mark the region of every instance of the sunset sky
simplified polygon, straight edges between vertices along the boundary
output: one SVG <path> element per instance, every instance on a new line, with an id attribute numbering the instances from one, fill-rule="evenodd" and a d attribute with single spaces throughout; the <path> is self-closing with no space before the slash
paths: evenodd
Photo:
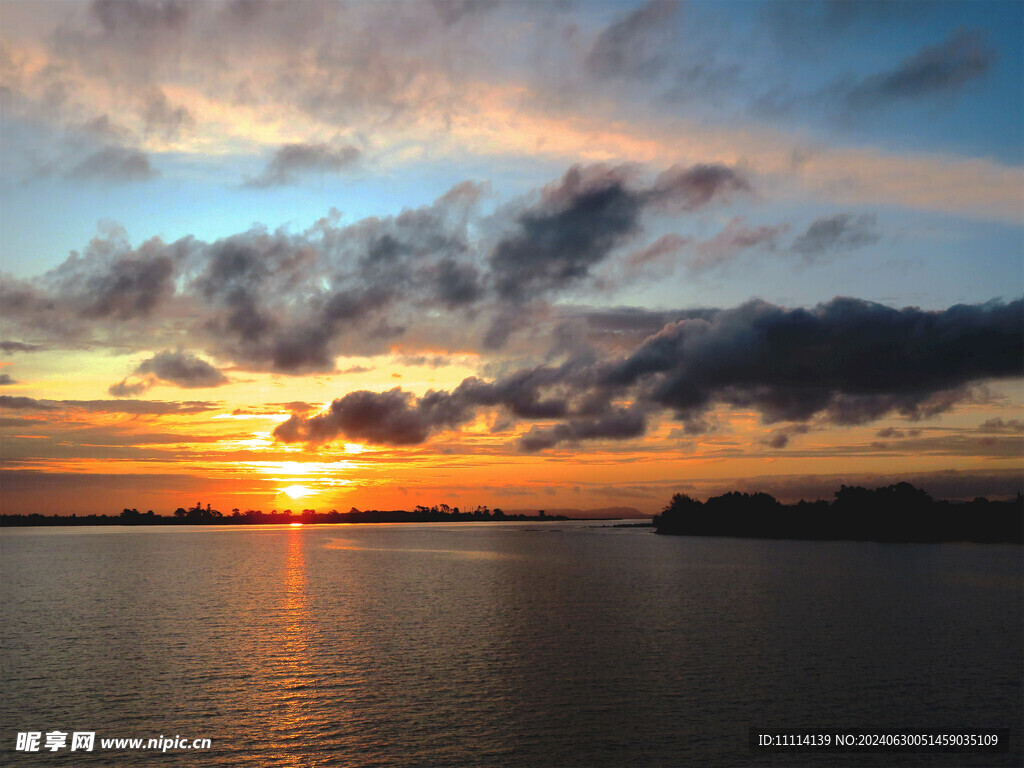
<path id="1" fill-rule="evenodd" d="M 678 490 L 700 498 L 731 489 L 767 491 L 784 500 L 829 497 L 840 483 L 883 484 L 907 479 L 941 498 L 1006 497 L 1022 489 L 1024 229 L 1024 4 L 1017 2 L 703 3 L 295 2 L 4 2 L 0 2 L 0 396 L 3 513 L 119 513 L 124 506 L 166 514 L 199 501 L 222 510 L 411 508 L 420 503 L 524 510 L 629 506 L 653 514 Z"/>

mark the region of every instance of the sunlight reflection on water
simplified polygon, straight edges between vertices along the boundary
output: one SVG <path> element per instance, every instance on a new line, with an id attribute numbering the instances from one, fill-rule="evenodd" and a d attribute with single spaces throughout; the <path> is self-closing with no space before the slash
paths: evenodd
<path id="1" fill-rule="evenodd" d="M 519 556 L 509 553 L 487 550 L 478 550 L 400 547 L 378 547 L 362 546 L 358 542 L 347 539 L 330 539 L 323 545 L 324 549 L 376 552 L 397 552 L 434 554 L 449 557 L 472 559 L 513 559 Z"/>
<path id="2" fill-rule="evenodd" d="M 710 766 L 821 765 L 809 755 L 756 756 L 746 748 L 749 726 L 932 726 L 1013 727 L 1021 722 L 1024 678 L 1020 549 L 1015 547 L 762 541 L 660 537 L 645 529 L 611 529 L 580 523 L 401 525 L 232 529 L 171 529 L 1 533 L 3 685 L 1 713 L 4 764 L 40 765 L 46 756 L 11 752 L 17 730 L 96 730 L 98 736 L 194 735 L 213 739 L 211 752 L 164 754 L 159 764 L 230 766 L 554 766 L 695 765 Z M 993 755 L 900 755 L 902 766 L 1021 765 L 1019 734 L 1013 752 Z M 152 756 L 139 752 L 75 754 L 74 765 L 147 766 Z M 834 755 L 828 765 L 886 766 L 892 755 Z"/>

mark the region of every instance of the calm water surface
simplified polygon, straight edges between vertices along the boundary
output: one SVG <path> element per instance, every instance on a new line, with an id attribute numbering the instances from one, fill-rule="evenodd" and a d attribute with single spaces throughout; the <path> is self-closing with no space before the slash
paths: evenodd
<path id="1" fill-rule="evenodd" d="M 0 762 L 19 765 L 522 766 L 1020 765 L 1024 691 L 1024 577 L 1020 547 L 796 542 L 659 537 L 647 529 L 574 522 L 343 526 L 219 529 L 185 527 L 9 529 L 0 532 L 3 684 L 0 706 Z M 1010 728 L 1013 742 L 1008 754 L 763 755 L 749 752 L 748 728 L 823 727 Z M 95 731 L 98 737 L 206 736 L 214 745 L 208 752 L 16 753 L 16 731 Z"/>

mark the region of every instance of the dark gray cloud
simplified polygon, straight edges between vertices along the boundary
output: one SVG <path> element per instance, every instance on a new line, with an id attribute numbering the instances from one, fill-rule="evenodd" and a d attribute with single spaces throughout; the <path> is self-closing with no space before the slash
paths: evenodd
<path id="1" fill-rule="evenodd" d="M 166 299 L 174 292 L 175 260 L 166 254 L 134 254 L 114 262 L 110 268 L 88 278 L 85 286 L 78 286 L 88 301 L 81 313 L 89 317 L 127 319 L 149 316 L 161 301 Z"/>
<path id="2" fill-rule="evenodd" d="M 1023 331 L 1022 301 L 971 306 L 959 305 L 942 312 L 926 312 L 912 308 L 899 310 L 855 299 L 839 298 L 810 310 L 783 308 L 757 301 L 712 316 L 679 321 L 646 340 L 634 353 L 606 370 L 606 379 L 618 386 L 642 383 L 642 398 L 686 415 L 699 414 L 718 401 L 758 409 L 767 421 L 804 420 L 824 411 L 836 423 L 859 423 L 896 411 L 912 417 L 942 411 L 970 394 L 963 388 L 972 381 L 1020 375 Z"/>
<path id="3" fill-rule="evenodd" d="M 917 99 L 931 95 L 956 92 L 969 82 L 986 74 L 992 67 L 996 59 L 994 51 L 987 47 L 979 32 L 960 29 L 940 44 L 926 47 L 890 71 L 872 75 L 849 89 L 844 97 L 848 105 L 855 107 L 881 107 L 894 102 Z"/>
<path id="4" fill-rule="evenodd" d="M 41 345 L 30 344 L 9 340 L 0 341 L 0 351 L 8 354 L 12 354 L 16 352 L 33 352 L 42 349 Z"/>
<path id="5" fill-rule="evenodd" d="M 565 440 L 577 440 L 626 429 L 625 425 L 635 414 L 622 414 L 611 406 L 598 387 L 577 397 L 573 387 L 587 375 L 585 367 L 573 361 L 556 367 L 542 366 L 517 371 L 491 383 L 475 377 L 466 378 L 453 392 L 429 392 L 418 400 L 397 388 L 382 394 L 358 391 L 334 401 L 328 411 L 309 417 L 294 415 L 275 430 L 274 436 L 283 442 L 325 443 L 341 436 L 354 440 L 396 445 L 424 443 L 434 432 L 455 428 L 472 420 L 481 408 L 501 408 L 513 418 L 532 420 L 574 419 L 571 427 L 543 440 L 550 445 Z"/>
<path id="6" fill-rule="evenodd" d="M 448 393 L 429 392 L 417 401 L 408 393 L 396 388 L 383 393 L 357 391 L 335 400 L 327 411 L 307 418 L 295 415 L 274 430 L 275 437 L 284 442 L 306 442 L 314 445 L 330 441 L 341 435 L 351 439 L 377 444 L 396 445 L 409 445 L 422 443 L 437 430 L 455 427 L 471 419 L 472 415 Z"/>
<path id="7" fill-rule="evenodd" d="M 385 350 L 396 336 L 403 335 L 408 324 L 422 325 L 423 310 L 452 310 L 472 304 L 484 289 L 468 243 L 467 220 L 481 193 L 475 185 L 459 184 L 432 205 L 404 211 L 396 217 L 366 219 L 344 227 L 324 219 L 302 235 L 253 230 L 204 246 L 192 286 L 204 299 L 202 335 L 214 353 L 251 367 L 293 373 L 333 370 L 337 354 L 375 354 Z"/>
<path id="8" fill-rule="evenodd" d="M 697 244 L 696 255 L 687 261 L 688 268 L 695 273 L 725 267 L 750 249 L 775 250 L 778 237 L 787 230 L 787 225 L 763 225 L 755 227 L 748 227 L 742 218 L 735 218 L 727 226 L 713 238 Z"/>
<path id="9" fill-rule="evenodd" d="M 875 436 L 886 439 L 901 439 L 905 437 L 918 437 L 922 432 L 918 429 L 911 429 L 907 430 L 891 427 L 887 427 L 878 431 Z"/>
<path id="10" fill-rule="evenodd" d="M 671 25 L 679 3 L 668 0 L 650 0 L 603 30 L 594 43 L 585 61 L 587 69 L 597 77 L 608 78 L 624 77 L 635 78 L 648 78 L 658 75 L 666 66 L 667 56 L 661 45 L 671 39 Z"/>
<path id="11" fill-rule="evenodd" d="M 650 264 L 658 264 L 672 258 L 680 252 L 683 248 L 691 243 L 692 239 L 674 233 L 670 233 L 659 238 L 653 243 L 630 254 L 627 261 L 628 267 L 634 269 Z"/>
<path id="12" fill-rule="evenodd" d="M 473 304 L 483 297 L 484 290 L 481 280 L 480 271 L 476 266 L 466 263 L 459 263 L 452 259 L 445 259 L 438 263 L 436 273 L 434 277 L 436 295 L 446 307 L 451 308 Z"/>
<path id="13" fill-rule="evenodd" d="M 607 412 L 597 417 L 588 419 L 572 419 L 551 427 L 533 427 L 519 439 L 519 447 L 526 452 L 535 452 L 551 448 L 561 443 L 577 443 L 587 440 L 606 439 L 621 440 L 639 437 L 646 432 L 646 415 L 643 409 L 635 407 L 628 408 L 609 408 Z"/>
<path id="14" fill-rule="evenodd" d="M 16 410 L 32 410 L 49 411 L 58 409 L 56 405 L 53 401 L 41 401 L 33 398 L 16 396 L 0 395 L 0 408 Z"/>
<path id="15" fill-rule="evenodd" d="M 195 120 L 191 113 L 184 106 L 173 106 L 161 89 L 157 88 L 148 95 L 145 101 L 143 112 L 146 133 L 156 133 L 167 139 L 175 139 L 183 129 L 190 128 L 195 125 Z"/>
<path id="16" fill-rule="evenodd" d="M 644 196 L 654 206 L 666 209 L 671 212 L 689 212 L 706 206 L 718 200 L 727 199 L 734 194 L 751 192 L 750 183 L 736 170 L 720 164 L 700 164 L 687 167 L 675 166 L 661 173 L 656 179 L 653 186 Z"/>
<path id="17" fill-rule="evenodd" d="M 623 173 L 609 169 L 589 170 L 577 167 L 569 170 L 558 186 L 549 190 L 541 204 L 518 215 L 516 232 L 498 243 L 490 257 L 490 264 L 499 298 L 517 301 L 566 286 L 587 276 L 591 267 L 606 258 L 613 249 L 638 230 L 643 201 L 636 192 L 628 188 Z"/>
<path id="18" fill-rule="evenodd" d="M 189 3 L 178 0 L 94 0 L 90 9 L 106 33 L 132 34 L 141 31 L 160 29 L 177 29 L 184 25 L 188 17 Z"/>
<path id="19" fill-rule="evenodd" d="M 806 434 L 811 417 L 835 424 L 861 424 L 895 413 L 914 419 L 929 417 L 976 399 L 973 383 L 1021 375 L 1024 352 L 1024 301 L 957 306 L 935 313 L 912 308 L 899 310 L 856 299 L 840 298 L 810 309 L 789 309 L 754 301 L 734 309 L 681 312 L 619 360 L 605 361 L 581 355 L 559 366 L 524 368 L 490 382 L 471 376 L 450 392 L 430 392 L 418 401 L 398 388 L 382 395 L 358 391 L 335 401 L 327 412 L 310 417 L 294 416 L 274 433 L 280 441 L 319 444 L 343 436 L 390 444 L 416 444 L 445 429 L 453 429 L 473 419 L 481 409 L 500 409 L 509 419 L 556 423 L 532 427 L 520 440 L 520 448 L 529 452 L 592 439 L 626 439 L 643 435 L 649 414 L 670 410 L 691 432 L 708 431 L 707 412 L 719 403 L 757 410 L 765 422 L 794 422 L 773 431 L 765 441 L 771 448 L 785 448 L 795 434 Z M 671 316 L 619 311 L 592 314 L 596 324 L 647 331 Z"/>
<path id="20" fill-rule="evenodd" d="M 144 378 L 129 383 L 127 378 L 109 388 L 109 393 L 115 397 L 136 397 L 148 390 L 158 381 L 170 383 L 183 388 L 201 388 L 221 386 L 228 383 L 229 379 L 208 362 L 188 352 L 166 350 L 143 362 L 135 369 L 134 375 Z"/>
<path id="21" fill-rule="evenodd" d="M 97 413 L 128 413 L 138 415 L 192 414 L 213 410 L 217 407 L 216 403 L 205 401 L 195 401 L 175 402 L 151 401 L 93 400 L 89 401 L 71 400 L 41 400 L 25 397 L 0 396 L 0 408 L 45 411 L 83 411 Z"/>
<path id="22" fill-rule="evenodd" d="M 984 391 L 968 386 L 953 386 L 949 388 L 931 392 L 856 394 L 841 393 L 834 395 L 824 411 L 827 420 L 834 424 L 851 425 L 867 423 L 895 412 L 910 420 L 915 421 L 934 417 L 960 404 L 985 403 L 986 397 Z"/>
<path id="23" fill-rule="evenodd" d="M 850 251 L 877 242 L 880 238 L 876 228 L 876 220 L 874 214 L 863 214 L 858 216 L 848 213 L 816 219 L 793 243 L 793 250 L 810 259 L 816 258 L 833 252 Z"/>
<path id="24" fill-rule="evenodd" d="M 140 395 L 147 391 L 151 385 L 149 381 L 141 381 L 129 382 L 126 378 L 108 388 L 108 392 L 111 396 L 121 398 L 135 397 Z"/>
<path id="25" fill-rule="evenodd" d="M 152 167 L 148 157 L 140 151 L 116 146 L 108 146 L 88 156 L 69 171 L 68 177 L 86 180 L 96 180 L 114 183 L 125 183 L 146 181 L 159 176 L 159 172 Z"/>
<path id="26" fill-rule="evenodd" d="M 497 293 L 502 300 L 520 302 L 569 286 L 586 278 L 594 267 L 640 230 L 642 213 L 647 209 L 678 213 L 696 210 L 732 193 L 750 190 L 748 182 L 734 170 L 722 165 L 697 165 L 689 167 L 676 166 L 660 174 L 649 188 L 632 185 L 630 170 L 602 167 L 574 167 L 567 172 L 559 184 L 548 188 L 541 202 L 517 216 L 517 231 L 499 242 L 490 255 L 489 264 Z"/>
<path id="27" fill-rule="evenodd" d="M 33 280 L 21 280 L 0 276 L 0 317 L 11 330 L 46 340 L 48 348 L 116 341 L 120 343 L 130 336 L 135 344 L 142 342 L 144 333 L 158 323 L 169 320 L 176 324 L 173 309 L 167 306 L 176 298 L 179 269 L 187 259 L 190 240 L 168 245 L 155 238 L 136 249 L 130 247 L 123 229 L 110 223 L 104 223 L 101 234 L 94 238 L 82 254 L 75 252 L 60 266 Z M 19 341 L 4 351 L 27 351 Z"/>
<path id="28" fill-rule="evenodd" d="M 783 51 L 803 57 L 811 56 L 819 61 L 844 38 L 860 36 L 864 34 L 876 35 L 880 25 L 896 26 L 908 22 L 916 23 L 935 13 L 936 5 L 931 3 L 895 2 L 888 0 L 859 0 L 855 2 L 837 2 L 833 0 L 803 0 L 790 3 L 770 3 L 760 9 L 760 14 L 767 23 L 769 33 Z"/>
<path id="29" fill-rule="evenodd" d="M 4 373 L 0 375 L 0 386 L 11 385 L 18 383 L 8 374 Z"/>
<path id="30" fill-rule="evenodd" d="M 774 449 L 781 449 L 789 446 L 791 438 L 795 435 L 805 434 L 811 429 L 807 424 L 794 424 L 772 430 L 766 438 L 760 442 Z"/>
<path id="31" fill-rule="evenodd" d="M 287 185 L 295 182 L 300 175 L 311 173 L 339 173 L 356 165 L 362 156 L 362 151 L 350 145 L 336 147 L 328 144 L 297 144 L 286 144 L 277 150 L 267 167 L 261 175 L 246 182 L 245 186 L 259 188 Z"/>
<path id="32" fill-rule="evenodd" d="M 188 352 L 167 350 L 159 353 L 152 358 L 141 363 L 136 370 L 136 374 L 141 375 L 151 374 L 160 380 L 185 388 L 198 388 L 215 387 L 228 383 L 228 379 L 219 370 L 209 363 Z"/>
<path id="33" fill-rule="evenodd" d="M 1013 419 L 1005 420 L 1001 418 L 994 418 L 985 421 L 979 427 L 980 431 L 996 433 L 1019 434 L 1024 432 L 1024 421 L 1017 419 Z"/>
<path id="34" fill-rule="evenodd" d="M 455 24 L 465 17 L 484 13 L 498 7 L 498 0 L 431 0 L 431 4 L 445 23 L 449 25 Z"/>
<path id="35" fill-rule="evenodd" d="M 575 167 L 533 200 L 506 207 L 484 218 L 478 207 L 485 188 L 466 181 L 430 204 L 389 217 L 370 217 L 343 226 L 336 210 L 301 233 L 257 227 L 207 244 L 189 236 L 168 244 L 155 238 L 133 248 L 123 228 L 107 222 L 82 254 L 73 254 L 64 264 L 35 280 L 0 279 L 0 313 L 14 331 L 56 343 L 130 342 L 137 347 L 176 343 L 252 370 L 269 370 L 292 374 L 333 371 L 338 355 L 374 355 L 389 350 L 401 336 L 410 343 L 449 344 L 465 349 L 501 347 L 559 293 L 586 283 L 596 265 L 620 255 L 643 228 L 645 214 L 686 213 L 750 188 L 738 173 L 721 165 L 676 167 L 645 183 L 640 168 Z M 125 381 L 112 391 L 126 395 L 132 382 Z M 678 241 L 661 238 L 667 248 Z"/>

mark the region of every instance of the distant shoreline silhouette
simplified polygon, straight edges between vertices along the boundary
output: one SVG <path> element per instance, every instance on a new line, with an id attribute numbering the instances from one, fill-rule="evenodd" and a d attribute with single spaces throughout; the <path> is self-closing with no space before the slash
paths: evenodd
<path id="1" fill-rule="evenodd" d="M 701 502 L 679 492 L 653 521 L 657 533 L 671 535 L 815 540 L 850 540 L 892 542 L 935 542 L 1024 543 L 1024 498 L 1020 493 L 1012 501 L 993 501 L 980 497 L 968 502 L 935 501 L 928 493 L 908 483 L 902 482 L 871 490 L 861 487 L 841 486 L 832 502 L 822 500 L 785 505 L 764 492 L 751 494 L 732 492 Z"/>
<path id="2" fill-rule="evenodd" d="M 290 510 L 265 512 L 258 510 L 233 510 L 229 515 L 197 502 L 192 508 L 179 507 L 171 516 L 158 515 L 151 510 L 143 513 L 136 509 L 125 508 L 119 515 L 76 515 L 8 514 L 0 515 L 0 527 L 102 525 L 136 526 L 155 525 L 279 525 L 310 524 L 397 523 L 542 520 L 569 520 L 563 515 L 548 515 L 541 509 L 537 515 L 507 514 L 500 508 L 491 509 L 481 505 L 469 512 L 443 504 L 430 507 L 418 506 L 411 511 L 401 510 L 359 510 L 354 507 L 344 513 L 333 510 L 322 514 L 308 508 L 296 514 Z"/>

